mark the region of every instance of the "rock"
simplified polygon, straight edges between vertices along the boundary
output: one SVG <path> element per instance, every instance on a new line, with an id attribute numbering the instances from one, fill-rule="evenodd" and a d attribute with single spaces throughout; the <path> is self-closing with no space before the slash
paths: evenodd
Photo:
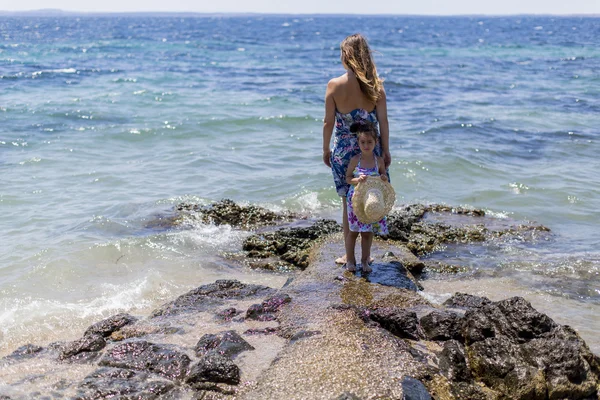
<path id="1" fill-rule="evenodd" d="M 3 358 L 5 359 L 12 360 L 18 360 L 18 361 L 26 359 L 33 357 L 38 354 L 44 349 L 43 347 L 31 344 L 27 344 L 18 348 L 10 354 Z"/>
<path id="2" fill-rule="evenodd" d="M 525 362 L 529 365 L 544 372 L 548 391 L 548 398 L 553 399 L 573 398 L 574 399 L 585 398 L 595 393 L 595 387 L 599 382 L 598 370 L 594 371 L 592 360 L 593 356 L 581 338 L 569 326 L 562 326 L 556 329 L 552 338 L 539 338 L 533 339 L 521 346 Z"/>
<path id="3" fill-rule="evenodd" d="M 546 387 L 543 377 L 543 372 L 532 366 L 524 364 L 519 356 L 519 346 L 503 336 L 484 339 L 468 347 L 468 355 L 472 373 L 475 378 L 491 388 L 502 393 L 512 399 L 530 399 L 534 400 L 546 398 Z"/>
<path id="4" fill-rule="evenodd" d="M 487 297 L 481 297 L 468 294 L 462 293 L 457 292 L 443 303 L 444 306 L 452 308 L 461 308 L 465 309 L 481 307 L 492 302 Z"/>
<path id="5" fill-rule="evenodd" d="M 234 318 L 237 315 L 241 313 L 241 311 L 238 311 L 235 307 L 231 307 L 216 313 L 216 317 L 220 320 L 227 322 Z"/>
<path id="6" fill-rule="evenodd" d="M 469 269 L 465 266 L 448 264 L 446 263 L 434 260 L 427 260 L 423 262 L 423 267 L 426 268 L 427 272 L 432 272 L 440 274 L 455 274 L 469 271 Z"/>
<path id="7" fill-rule="evenodd" d="M 217 280 L 215 283 L 204 285 L 192 290 L 185 294 L 180 296 L 174 301 L 167 303 L 151 313 L 151 318 L 155 318 L 161 316 L 174 315 L 185 312 L 194 311 L 205 311 L 213 307 L 223 304 L 223 299 L 238 299 L 259 296 L 263 297 L 276 291 L 266 286 L 250 284 L 245 284 L 235 280 Z"/>
<path id="8" fill-rule="evenodd" d="M 110 336 L 114 332 L 125 326 L 138 320 L 134 317 L 126 313 L 122 313 L 110 317 L 103 320 L 89 327 L 83 335 L 86 336 L 96 334 L 106 337 Z"/>
<path id="9" fill-rule="evenodd" d="M 200 357 L 210 352 L 216 352 L 225 356 L 225 357 L 232 358 L 244 351 L 250 350 L 254 350 L 254 348 L 238 334 L 234 330 L 222 332 L 218 335 L 210 334 L 203 335 L 195 347 L 196 356 Z"/>
<path id="10" fill-rule="evenodd" d="M 411 232 L 407 245 L 414 254 L 421 256 L 432 252 L 438 249 L 441 244 L 448 243 L 468 243 L 485 241 L 488 231 L 484 224 L 459 226 L 456 227 L 441 223 L 429 223 L 421 221 L 412 225 Z"/>
<path id="11" fill-rule="evenodd" d="M 249 329 L 244 332 L 245 335 L 267 335 L 276 334 L 279 332 L 279 328 L 268 327 L 266 328 L 259 328 Z"/>
<path id="12" fill-rule="evenodd" d="M 467 347 L 468 362 L 474 378 L 509 397 L 516 399 L 584 399 L 596 393 L 598 381 L 598 371 L 595 366 L 595 358 L 581 339 L 571 328 L 558 325 L 547 316 L 538 312 L 523 298 L 515 297 L 468 310 L 464 318 L 463 333 Z"/>
<path id="13" fill-rule="evenodd" d="M 97 334 L 89 334 L 80 339 L 67 344 L 61 350 L 59 354 L 59 359 L 62 361 L 77 362 L 88 362 L 93 360 L 99 356 L 98 352 L 106 346 L 106 342 L 102 336 Z"/>
<path id="14" fill-rule="evenodd" d="M 251 319 L 263 321 L 268 321 L 276 319 L 275 314 L 285 304 L 291 302 L 291 297 L 286 294 L 278 294 L 264 301 L 261 304 L 257 304 L 250 306 L 246 313 L 246 318 Z"/>
<path id="15" fill-rule="evenodd" d="M 308 260 L 309 250 L 316 240 L 326 235 L 341 231 L 341 227 L 336 221 L 330 220 L 319 220 L 312 226 L 299 228 L 281 229 L 277 231 L 253 235 L 246 239 L 243 245 L 243 250 L 247 252 L 248 257 L 259 258 L 267 258 L 273 256 L 277 256 L 282 260 L 300 269 L 305 269 L 308 265 Z"/>
<path id="16" fill-rule="evenodd" d="M 264 208 L 253 205 L 245 206 L 241 206 L 228 199 L 224 199 L 206 206 L 202 206 L 197 204 L 186 204 L 184 203 L 177 205 L 176 209 L 182 216 L 178 219 L 174 221 L 175 225 L 182 225 L 185 221 L 184 215 L 205 223 L 211 223 L 217 225 L 221 225 L 225 224 L 246 229 L 254 229 L 258 227 L 275 224 L 281 221 L 288 221 L 297 216 L 291 213 L 276 213 Z"/>
<path id="17" fill-rule="evenodd" d="M 473 216 L 477 217 L 481 217 L 485 216 L 485 211 L 481 209 L 476 209 L 461 207 L 455 207 L 444 205 L 435 204 L 430 206 L 426 209 L 430 212 L 447 213 L 451 213 L 455 214 Z"/>
<path id="18" fill-rule="evenodd" d="M 203 382 L 224 383 L 236 385 L 240 382 L 240 372 L 239 367 L 233 363 L 233 361 L 221 354 L 214 352 L 209 352 L 196 364 L 192 366 L 186 378 L 186 382 L 192 386 Z"/>
<path id="19" fill-rule="evenodd" d="M 395 210 L 387 216 L 387 224 L 389 233 L 387 238 L 404 242 L 408 242 L 411 233 L 412 225 L 422 219 L 427 210 L 427 206 L 417 204 L 415 205 L 408 205 L 399 210 Z"/>
<path id="20" fill-rule="evenodd" d="M 149 400 L 156 399 L 165 394 L 171 391 L 174 387 L 173 383 L 167 381 L 154 379 L 148 380 L 147 374 L 123 369 L 113 368 L 101 368 L 86 377 L 79 386 L 75 400 L 91 400 L 111 398 L 128 399 L 140 399 Z"/>
<path id="21" fill-rule="evenodd" d="M 547 337 L 558 325 L 546 315 L 538 312 L 524 299 L 520 297 L 514 297 L 509 299 L 491 303 L 475 309 L 468 310 L 464 318 L 463 331 L 467 345 L 489 338 L 505 336 L 518 343 L 523 343 L 535 338 Z"/>
<path id="22" fill-rule="evenodd" d="M 424 337 L 424 336 L 419 326 L 416 312 L 393 307 L 395 308 L 381 308 L 371 311 L 370 318 L 381 325 L 381 327 L 387 330 L 398 337 L 414 340 L 418 340 Z"/>
<path id="23" fill-rule="evenodd" d="M 419 290 L 417 281 L 408 270 L 404 267 L 402 263 L 398 261 L 391 260 L 391 261 L 381 263 L 375 262 L 372 266 L 372 271 L 366 278 L 369 282 L 415 291 Z"/>
<path id="24" fill-rule="evenodd" d="M 402 389 L 403 393 L 403 400 L 433 400 L 427 389 L 420 381 L 409 376 L 405 376 L 401 382 Z"/>
<path id="25" fill-rule="evenodd" d="M 453 339 L 462 340 L 461 329 L 461 320 L 456 313 L 441 311 L 432 311 L 420 319 L 420 324 L 427 339 L 432 340 L 441 341 Z"/>
<path id="26" fill-rule="evenodd" d="M 465 350 L 462 344 L 456 340 L 449 340 L 444 343 L 444 347 L 439 357 L 439 368 L 450 381 L 464 381 L 466 382 L 472 380 L 472 376 L 465 356 Z"/>
<path id="27" fill-rule="evenodd" d="M 163 345 L 154 344 L 146 341 L 133 341 L 116 345 L 105 354 L 100 361 L 98 365 L 130 369 L 149 372 L 157 374 L 172 380 L 180 380 L 186 375 L 186 371 L 191 361 L 189 357 L 184 353 Z"/>

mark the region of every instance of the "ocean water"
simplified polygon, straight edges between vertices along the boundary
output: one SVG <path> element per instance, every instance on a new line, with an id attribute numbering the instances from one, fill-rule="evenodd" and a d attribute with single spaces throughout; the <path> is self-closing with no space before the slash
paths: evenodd
<path id="1" fill-rule="evenodd" d="M 385 80 L 391 131 L 391 179 L 401 203 L 425 202 L 478 207 L 501 219 L 534 220 L 552 229 L 551 240 L 527 242 L 513 240 L 474 246 L 451 246 L 429 257 L 469 265 L 472 271 L 456 276 L 430 276 L 424 283 L 427 297 L 440 302 L 457 289 L 498 299 L 519 294 L 558 321 L 575 327 L 596 353 L 600 353 L 600 147 L 600 17 L 503 17 L 203 16 L 88 16 L 56 17 L 0 17 L 0 356 L 30 341 L 42 345 L 54 340 L 79 337 L 89 324 L 121 311 L 143 316 L 157 306 L 194 287 L 225 277 L 281 287 L 287 276 L 253 271 L 227 263 L 219 254 L 237 250 L 248 233 L 225 226 L 194 225 L 184 229 L 163 230 L 152 228 L 154 221 L 181 201 L 205 204 L 224 198 L 271 208 L 340 219 L 341 202 L 335 193 L 330 171 L 321 162 L 323 99 L 327 80 L 344 73 L 339 61 L 339 42 L 350 33 L 363 32 L 376 52 L 378 71 Z"/>

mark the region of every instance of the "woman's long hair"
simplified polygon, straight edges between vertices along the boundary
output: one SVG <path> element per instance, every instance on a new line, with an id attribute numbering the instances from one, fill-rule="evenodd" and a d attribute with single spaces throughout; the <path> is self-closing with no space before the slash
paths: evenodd
<path id="1" fill-rule="evenodd" d="M 342 56 L 342 60 L 351 71 L 356 75 L 361 90 L 371 102 L 376 103 L 381 95 L 381 91 L 383 86 L 383 80 L 378 77 L 376 67 L 367 40 L 359 33 L 347 37 L 341 42 L 340 47 Z"/>

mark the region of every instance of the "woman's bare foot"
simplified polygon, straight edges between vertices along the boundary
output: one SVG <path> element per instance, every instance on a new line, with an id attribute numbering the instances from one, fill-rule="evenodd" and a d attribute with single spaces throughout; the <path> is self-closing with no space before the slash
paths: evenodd
<path id="1" fill-rule="evenodd" d="M 346 270 L 353 273 L 356 272 L 356 266 L 355 264 L 347 263 L 346 264 Z"/>
<path id="2" fill-rule="evenodd" d="M 372 269 L 369 263 L 362 262 L 361 265 L 362 270 L 365 274 L 366 273 L 372 272 Z"/>
<path id="3" fill-rule="evenodd" d="M 344 256 L 340 257 L 336 259 L 335 258 L 335 263 L 341 265 L 346 264 L 346 260 L 347 261 L 345 254 Z M 369 260 L 369 264 L 371 264 L 374 262 L 374 258 L 372 257 L 370 257 Z"/>

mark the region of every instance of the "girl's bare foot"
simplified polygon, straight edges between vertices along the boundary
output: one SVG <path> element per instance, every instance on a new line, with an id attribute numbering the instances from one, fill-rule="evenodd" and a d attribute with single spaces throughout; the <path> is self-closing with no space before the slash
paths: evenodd
<path id="1" fill-rule="evenodd" d="M 355 264 L 347 263 L 346 264 L 346 270 L 353 273 L 356 272 L 356 266 Z"/>
<path id="2" fill-rule="evenodd" d="M 365 274 L 366 273 L 372 272 L 372 269 L 369 263 L 362 262 L 361 265 L 362 270 Z"/>
<path id="3" fill-rule="evenodd" d="M 346 260 L 347 261 L 345 254 L 344 256 L 340 257 L 336 259 L 335 258 L 335 263 L 341 265 L 346 264 Z M 371 264 L 374 262 L 374 258 L 372 257 L 370 257 L 369 260 L 369 264 Z"/>

